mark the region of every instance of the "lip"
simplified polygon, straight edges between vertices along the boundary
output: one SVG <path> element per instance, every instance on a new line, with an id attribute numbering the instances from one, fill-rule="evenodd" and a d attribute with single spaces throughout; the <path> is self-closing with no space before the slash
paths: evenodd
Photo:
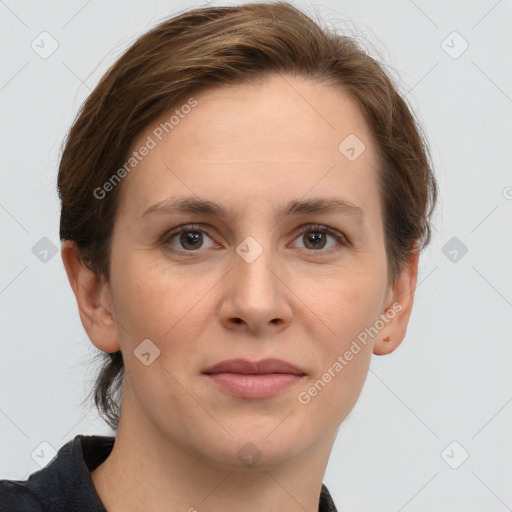
<path id="1" fill-rule="evenodd" d="M 286 361 L 275 359 L 269 359 L 253 362 L 243 359 L 234 359 L 218 363 L 201 372 L 209 378 L 221 389 L 229 394 L 239 397 L 248 398 L 267 398 L 298 384 L 306 374 L 298 367 Z"/>
<path id="2" fill-rule="evenodd" d="M 266 359 L 254 362 L 244 359 L 234 359 L 220 362 L 204 370 L 203 373 L 209 374 L 226 373 L 249 374 L 268 374 L 275 373 L 301 375 L 305 375 L 305 373 L 298 367 L 286 361 L 278 359 Z"/>

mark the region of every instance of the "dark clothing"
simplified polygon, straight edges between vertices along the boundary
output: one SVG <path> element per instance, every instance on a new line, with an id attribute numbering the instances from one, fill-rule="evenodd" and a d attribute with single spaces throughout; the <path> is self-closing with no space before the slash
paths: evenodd
<path id="1" fill-rule="evenodd" d="M 7 480 L 0 480 L 0 512 L 107 512 L 94 488 L 90 473 L 100 465 L 109 455 L 113 447 L 115 438 L 103 436 L 77 435 L 74 439 L 62 446 L 52 461 L 42 469 L 33 473 L 25 481 Z M 319 512 L 337 512 L 329 492 L 323 484 L 319 502 Z"/>

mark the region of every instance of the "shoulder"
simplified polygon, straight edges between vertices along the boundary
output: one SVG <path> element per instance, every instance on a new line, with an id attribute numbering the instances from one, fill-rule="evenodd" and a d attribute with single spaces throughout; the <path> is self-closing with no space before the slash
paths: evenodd
<path id="1" fill-rule="evenodd" d="M 91 477 L 91 471 L 97 467 L 109 454 L 112 449 L 115 438 L 106 436 L 96 436 L 79 435 L 62 446 L 52 460 L 43 468 L 29 475 L 28 480 L 0 480 L 0 512 L 69 512 L 79 503 L 81 512 L 106 512 L 100 499 L 95 490 Z"/>
<path id="2" fill-rule="evenodd" d="M 319 512 L 337 512 L 337 510 L 333 500 L 327 487 L 322 483 L 319 506 Z"/>
<path id="3" fill-rule="evenodd" d="M 6 480 L 0 480 L 0 512 L 44 512 L 42 504 L 26 485 L 24 481 Z"/>

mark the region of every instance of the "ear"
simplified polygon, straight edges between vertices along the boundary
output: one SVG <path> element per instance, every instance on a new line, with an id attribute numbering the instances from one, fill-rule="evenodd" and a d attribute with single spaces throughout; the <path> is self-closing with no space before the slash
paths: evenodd
<path id="1" fill-rule="evenodd" d="M 400 345 L 406 334 L 408 324 L 412 309 L 417 279 L 419 256 L 419 245 L 416 243 L 409 260 L 398 277 L 388 290 L 384 304 L 383 311 L 380 318 L 384 321 L 385 325 L 376 337 L 374 345 L 374 354 L 379 355 L 385 355 L 391 353 Z"/>
<path id="2" fill-rule="evenodd" d="M 69 281 L 76 299 L 82 324 L 91 342 L 100 350 L 110 353 L 120 350 L 120 346 L 113 308 L 111 293 L 109 284 L 95 274 L 83 261 L 75 242 L 66 240 L 61 243 L 61 255 Z"/>

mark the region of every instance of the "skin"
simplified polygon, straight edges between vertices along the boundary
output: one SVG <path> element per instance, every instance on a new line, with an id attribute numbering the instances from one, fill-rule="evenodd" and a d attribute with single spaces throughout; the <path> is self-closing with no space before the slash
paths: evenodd
<path id="1" fill-rule="evenodd" d="M 418 267 L 417 250 L 395 283 L 388 285 L 381 204 L 377 182 L 377 153 L 365 120 L 354 101 L 342 91 L 303 78 L 275 76 L 259 84 L 217 87 L 194 96 L 199 103 L 123 180 L 113 236 L 110 283 L 106 283 L 81 263 L 73 242 L 63 242 L 61 255 L 78 304 L 81 321 L 94 346 L 105 352 L 122 351 L 126 369 L 120 421 L 112 454 L 91 474 L 94 486 L 109 512 L 189 510 L 243 510 L 317 511 L 320 489 L 328 460 L 339 426 L 357 401 L 367 375 L 372 353 L 382 355 L 392 352 L 404 338 L 412 307 Z M 306 374 L 300 383 L 266 399 L 238 399 L 216 388 L 201 370 L 225 359 L 243 358 L 255 361 L 272 357 L 283 359 L 303 368 Z M 297 400 L 298 393 L 308 389 L 349 349 L 355 337 L 398 303 L 401 309 L 306 406 Z M 271 210 L 288 202 L 315 197 L 335 197 L 350 201 L 364 210 L 360 220 L 334 212 L 275 218 Z M 156 214 L 140 219 L 146 208 L 169 197 L 184 195 L 210 199 L 232 210 L 227 219 L 201 214 Z M 190 223 L 201 224 L 206 230 L 194 249 L 180 243 L 179 234 L 165 244 L 158 240 L 176 226 Z M 308 244 L 312 229 L 301 234 L 301 228 L 310 224 L 326 225 L 344 234 L 351 243 L 342 246 L 330 234 L 324 243 Z M 367 148 L 355 161 L 349 161 L 337 148 L 349 134 L 356 134 Z M 160 349 L 160 356 L 146 367 L 133 353 L 143 339 L 149 339 Z M 250 264 L 238 255 L 236 248 L 249 235 L 264 249 L 261 255 Z M 251 468 L 241 463 L 236 453 L 250 441 L 263 457 Z M 139 147 L 166 116 L 149 126 L 132 145 Z"/>

